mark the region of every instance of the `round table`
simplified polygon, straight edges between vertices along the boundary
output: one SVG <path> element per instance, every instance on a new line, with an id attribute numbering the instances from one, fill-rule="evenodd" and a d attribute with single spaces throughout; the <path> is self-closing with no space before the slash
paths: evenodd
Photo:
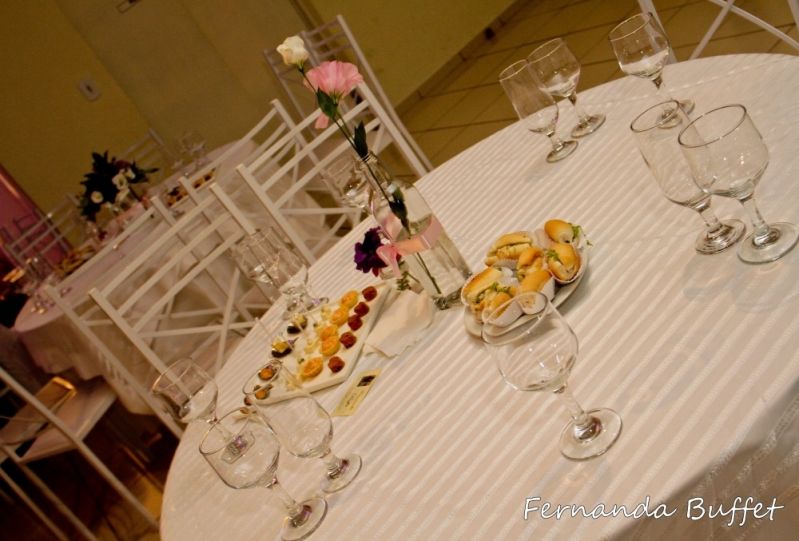
<path id="1" fill-rule="evenodd" d="M 580 93 L 585 110 L 607 114 L 606 125 L 583 140 L 574 155 L 556 164 L 544 163 L 549 142 L 515 123 L 451 159 L 417 184 L 466 258 L 476 270 L 494 238 L 505 231 L 536 228 L 554 216 L 582 225 L 593 243 L 588 274 L 561 310 L 580 339 L 580 355 L 569 383 L 584 407 L 611 407 L 620 413 L 624 426 L 620 439 L 606 455 L 580 464 L 566 460 L 558 453 L 557 440 L 567 416 L 554 395 L 516 392 L 505 386 L 479 341 L 465 333 L 461 309 L 442 312 L 418 343 L 395 359 L 362 358 L 351 379 L 368 366 L 383 369 L 355 416 L 335 419 L 334 451 L 357 451 L 365 461 L 359 479 L 344 491 L 328 496 L 330 510 L 314 539 L 561 539 L 734 537 L 743 530 L 723 526 L 730 517 L 686 519 L 689 510 L 699 515 L 698 498 L 730 507 L 737 496 L 786 506 L 760 521 L 751 538 L 789 538 L 797 532 L 799 429 L 799 248 L 776 263 L 752 267 L 737 260 L 734 249 L 712 257 L 695 254 L 692 241 L 703 224 L 695 213 L 665 200 L 640 156 L 627 126 L 635 115 L 657 99 L 651 82 L 627 77 Z M 776 55 L 733 55 L 668 65 L 664 79 L 672 95 L 694 99 L 697 114 L 726 103 L 744 103 L 769 146 L 771 161 L 756 196 L 765 218 L 799 223 L 799 133 L 795 128 L 799 120 L 799 58 Z M 194 423 L 185 433 L 173 459 L 164 494 L 160 531 L 165 541 L 230 538 L 239 541 L 277 538 L 282 510 L 277 497 L 262 489 L 236 491 L 225 486 L 197 451 L 204 427 Z M 352 246 L 372 224 L 368 219 L 311 267 L 313 289 L 333 297 L 373 281 L 352 265 Z M 256 326 L 218 375 L 220 413 L 242 404 L 241 384 L 264 360 L 268 337 Z M 283 485 L 299 499 L 317 493 L 324 466 L 318 460 L 299 460 L 283 452 L 279 474 Z M 643 503 L 651 515 L 661 503 L 673 518 L 575 517 L 567 509 L 559 520 L 533 509 L 544 504 L 583 505 L 589 514 L 599 506 L 625 506 L 630 512 Z M 713 198 L 718 215 L 745 218 L 737 202 Z M 330 412 L 350 382 L 316 395 Z M 565 134 L 576 121 L 571 107 L 563 105 L 559 131 Z M 749 512 L 747 527 L 757 522 Z"/>

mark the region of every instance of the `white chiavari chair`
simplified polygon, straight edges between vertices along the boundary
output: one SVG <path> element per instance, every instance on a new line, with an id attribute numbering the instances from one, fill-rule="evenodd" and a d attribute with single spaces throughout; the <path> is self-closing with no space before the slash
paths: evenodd
<path id="1" fill-rule="evenodd" d="M 423 165 L 426 173 L 432 170 L 433 166 L 421 148 L 411 135 L 397 113 L 343 16 L 338 14 L 333 20 L 310 30 L 305 30 L 299 33 L 305 44 L 312 65 L 316 66 L 325 61 L 340 60 L 350 61 L 358 66 L 366 84 L 372 90 L 390 118 Z M 267 62 L 301 117 L 305 117 L 317 107 L 313 94 L 304 88 L 302 79 L 294 66 L 285 66 L 279 53 L 273 48 L 264 50 L 264 55 Z"/>
<path id="2" fill-rule="evenodd" d="M 15 463 L 56 505 L 88 540 L 97 538 L 67 509 L 59 505 L 59 500 L 28 467 L 30 463 L 73 450 L 77 450 L 108 484 L 144 517 L 151 527 L 158 529 L 158 521 L 136 497 L 89 447 L 84 440 L 117 399 L 113 390 L 99 378 L 77 387 L 60 378 L 54 378 L 34 395 L 0 367 L 0 380 L 26 404 L 0 430 L 0 444 L 6 457 Z M 22 445 L 32 441 L 26 449 Z"/>
<path id="3" fill-rule="evenodd" d="M 244 294 L 258 289 L 246 283 L 227 252 L 233 245 L 255 229 L 220 187 L 213 185 L 209 190 L 213 195 L 202 199 L 156 238 L 107 283 L 90 290 L 89 295 L 152 367 L 150 384 L 158 373 L 164 372 L 169 362 L 179 357 L 190 356 L 213 375 L 219 370 L 236 339 L 231 340 L 228 334 L 247 330 L 256 323 Z"/>
<path id="4" fill-rule="evenodd" d="M 698 58 L 720 27 L 727 15 L 731 13 L 740 17 L 775 36 L 799 52 L 799 42 L 772 24 L 736 5 L 734 0 L 706 0 L 722 8 L 708 28 L 706 32 L 692 52 L 689 59 Z M 663 27 L 659 17 L 653 0 L 638 0 L 641 11 L 651 13 Z M 788 5 L 795 23 L 799 28 L 799 0 L 784 0 Z"/>
<path id="5" fill-rule="evenodd" d="M 302 148 L 292 146 L 286 154 L 286 146 L 292 143 L 296 133 L 310 128 L 319 115 L 318 109 L 299 123 L 282 138 L 249 164 L 242 164 L 236 170 L 261 201 L 279 228 L 310 265 L 337 239 L 336 234 L 349 222 L 351 226 L 360 219 L 360 210 L 351 208 L 343 203 L 337 189 L 330 184 L 326 170 L 348 153 L 354 152 L 347 142 L 338 137 L 338 128 L 333 124 L 319 133 Z M 393 143 L 416 174 L 420 176 L 425 174 L 425 167 L 402 134 L 368 87 L 363 84 L 358 86 L 358 92 L 363 98 L 343 115 L 343 121 L 353 126 L 362 119 L 368 136 L 370 149 L 381 148 Z M 327 189 L 332 206 L 322 207 L 316 205 L 296 206 L 294 197 L 314 183 L 321 183 Z M 278 153 L 280 167 L 264 181 L 259 180 L 259 170 L 265 163 L 272 163 Z M 335 222 L 324 226 L 319 234 L 309 227 L 313 218 L 335 218 Z"/>

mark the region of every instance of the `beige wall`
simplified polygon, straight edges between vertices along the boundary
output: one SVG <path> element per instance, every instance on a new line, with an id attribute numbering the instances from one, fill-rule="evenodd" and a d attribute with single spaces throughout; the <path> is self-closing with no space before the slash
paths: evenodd
<path id="1" fill-rule="evenodd" d="M 279 85 L 263 60 L 262 51 L 303 29 L 303 19 L 293 5 L 299 1 L 324 22 L 343 12 L 393 103 L 399 103 L 420 86 L 509 5 L 512 0 L 397 0 L 144 0 L 120 15 L 113 0 L 4 0 L 0 2 L 0 54 L 6 83 L 0 88 L 0 161 L 43 209 L 49 208 L 67 192 L 78 192 L 81 178 L 91 165 L 90 152 L 107 150 L 117 154 L 141 137 L 150 125 L 169 141 L 191 128 L 206 136 L 210 149 L 242 135 L 269 109 L 268 101 L 277 96 L 285 100 Z M 91 74 L 103 96 L 91 103 L 78 92 L 77 82 Z"/>
<path id="2" fill-rule="evenodd" d="M 78 191 L 83 174 L 91 168 L 91 152 L 127 145 L 131 139 L 146 130 L 147 123 L 135 106 L 52 0 L 7 0 L 0 3 L 0 64 L 3 70 L 3 82 L 0 91 L 0 162 L 43 209 L 51 208 L 65 193 Z M 103 95 L 95 102 L 88 102 L 77 88 L 78 81 L 87 74 L 92 75 Z"/>
<path id="3" fill-rule="evenodd" d="M 398 104 L 408 97 L 432 76 L 512 4 L 512 0 L 303 0 L 326 22 L 339 13 L 343 14 L 386 92 L 393 103 Z"/>

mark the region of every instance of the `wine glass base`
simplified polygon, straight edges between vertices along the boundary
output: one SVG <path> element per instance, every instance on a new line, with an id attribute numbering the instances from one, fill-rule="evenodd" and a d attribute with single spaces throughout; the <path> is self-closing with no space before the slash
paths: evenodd
<path id="1" fill-rule="evenodd" d="M 588 117 L 585 121 L 580 123 L 572 129 L 571 134 L 572 137 L 578 138 L 586 136 L 598 130 L 604 123 L 606 119 L 605 115 L 601 114 L 597 114 Z"/>
<path id="2" fill-rule="evenodd" d="M 579 144 L 575 141 L 571 140 L 566 140 L 568 141 L 563 141 L 563 145 L 557 150 L 554 149 L 547 155 L 546 160 L 547 162 L 552 163 L 559 161 L 565 158 L 574 152 Z"/>
<path id="3" fill-rule="evenodd" d="M 722 252 L 730 247 L 740 240 L 745 230 L 745 224 L 739 220 L 735 219 L 721 221 L 722 228 L 716 235 L 709 235 L 706 230 L 699 234 L 695 243 L 695 248 L 696 252 L 706 255 L 710 255 Z"/>
<path id="4" fill-rule="evenodd" d="M 304 509 L 298 518 L 294 519 L 286 516 L 281 532 L 281 539 L 284 541 L 296 541 L 307 538 L 316 530 L 326 516 L 328 506 L 326 500 L 320 497 L 314 497 L 298 504 Z"/>
<path id="5" fill-rule="evenodd" d="M 585 412 L 599 425 L 593 437 L 581 440 L 576 437 L 574 431 L 574 423 L 570 422 L 561 433 L 560 442 L 561 453 L 568 459 L 577 461 L 586 460 L 604 454 L 617 440 L 622 428 L 622 421 L 619 415 L 611 409 L 601 408 Z"/>
<path id="6" fill-rule="evenodd" d="M 335 478 L 325 477 L 322 482 L 321 489 L 327 493 L 333 493 L 343 489 L 351 483 L 358 475 L 362 467 L 362 460 L 360 456 L 356 454 L 351 454 L 341 457 L 345 464 L 340 472 Z"/>
<path id="7" fill-rule="evenodd" d="M 690 115 L 693 111 L 695 107 L 694 101 L 690 100 L 678 100 L 680 107 L 684 112 L 686 115 Z"/>
<path id="8" fill-rule="evenodd" d="M 766 244 L 759 246 L 755 245 L 754 240 L 754 233 L 747 236 L 739 248 L 738 252 L 738 256 L 744 263 L 757 264 L 765 263 L 777 260 L 791 250 L 796 244 L 799 237 L 799 228 L 794 224 L 783 222 L 776 223 L 769 224 L 770 234 L 774 236 L 774 240 Z"/>

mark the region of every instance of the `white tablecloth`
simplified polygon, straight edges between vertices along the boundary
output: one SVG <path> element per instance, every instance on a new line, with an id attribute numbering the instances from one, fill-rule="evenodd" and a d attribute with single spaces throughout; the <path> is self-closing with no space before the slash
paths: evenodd
<path id="1" fill-rule="evenodd" d="M 637 151 L 627 126 L 636 114 L 655 101 L 652 83 L 627 77 L 580 94 L 585 109 L 607 113 L 607 123 L 564 161 L 550 166 L 543 161 L 549 142 L 516 123 L 462 153 L 420 180 L 419 187 L 468 261 L 476 268 L 494 237 L 502 232 L 536 227 L 552 216 L 582 224 L 593 243 L 589 272 L 574 295 L 560 308 L 580 339 L 580 355 L 569 382 L 584 407 L 610 406 L 621 414 L 625 426 L 618 442 L 606 455 L 580 464 L 561 457 L 556 444 L 567 415 L 554 395 L 518 392 L 506 387 L 480 343 L 465 333 L 459 308 L 440 313 L 421 341 L 397 359 L 363 358 L 353 374 L 376 365 L 384 370 L 355 416 L 335 419 L 334 451 L 357 451 L 364 458 L 364 468 L 354 485 L 328 498 L 330 510 L 315 539 L 503 539 L 708 538 L 789 539 L 799 531 L 799 436 L 795 400 L 799 379 L 799 248 L 778 262 L 752 267 L 738 261 L 733 250 L 712 257 L 695 254 L 692 242 L 702 225 L 697 215 L 664 199 Z M 799 222 L 799 99 L 799 57 L 741 54 L 669 65 L 663 80 L 675 96 L 695 99 L 697 113 L 731 102 L 745 103 L 771 151 L 771 162 L 756 197 L 766 219 Z M 276 496 L 260 489 L 236 491 L 226 487 L 196 451 L 204 427 L 195 424 L 186 431 L 173 461 L 164 495 L 160 532 L 166 541 L 233 538 L 238 541 L 277 538 L 282 511 Z M 526 497 L 557 505 L 626 505 L 631 511 L 649 496 L 651 513 L 661 502 L 678 510 L 673 521 L 624 518 L 543 518 L 536 512 L 523 519 Z M 315 290 L 334 296 L 372 280 L 353 269 L 352 246 L 371 224 L 367 222 L 348 235 L 310 270 Z M 720 526 L 730 518 L 686 520 L 688 499 L 696 495 L 731 506 L 736 496 L 787 506 L 752 529 Z M 219 375 L 221 413 L 241 404 L 241 382 L 265 359 L 267 336 L 256 326 Z M 285 487 L 300 499 L 316 492 L 324 468 L 320 461 L 297 459 L 283 452 L 279 475 Z M 718 215 L 745 217 L 737 202 L 713 199 Z M 331 411 L 348 385 L 317 395 Z M 565 102 L 559 131 L 566 133 L 576 118 Z"/>

